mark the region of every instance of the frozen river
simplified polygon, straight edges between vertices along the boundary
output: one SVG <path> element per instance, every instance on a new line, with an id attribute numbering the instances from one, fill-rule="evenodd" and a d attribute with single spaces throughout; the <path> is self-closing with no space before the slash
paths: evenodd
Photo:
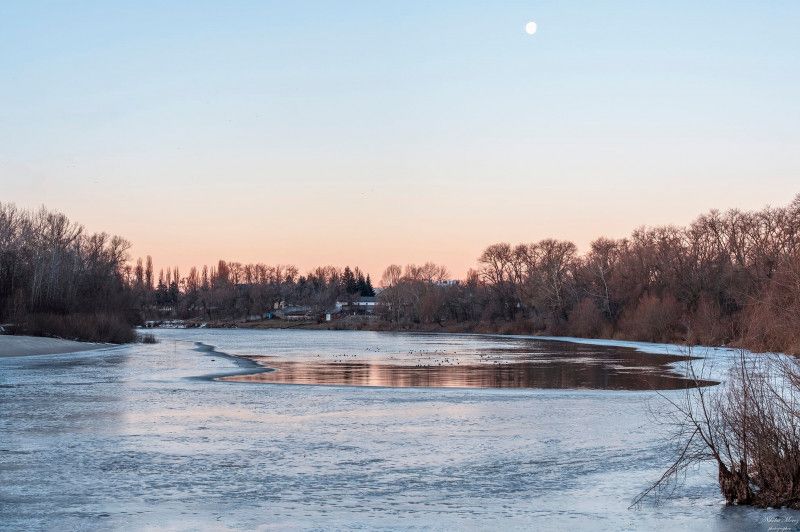
<path id="1" fill-rule="evenodd" d="M 0 527 L 4 529 L 140 529 L 365 528 L 599 530 L 765 530 L 794 526 L 794 513 L 723 507 L 712 467 L 693 470 L 672 500 L 629 510 L 630 500 L 667 466 L 671 447 L 648 413 L 657 394 L 627 385 L 630 375 L 674 379 L 657 358 L 649 370 L 615 347 L 567 347 L 557 342 L 492 337 L 317 331 L 161 330 L 157 345 L 135 345 L 84 353 L 0 359 Z M 385 387 L 386 381 L 353 381 L 348 386 L 219 381 L 209 378 L 254 371 L 252 362 L 234 359 L 222 353 L 255 357 L 261 362 L 350 364 L 357 368 L 388 365 L 441 367 L 526 362 L 529 373 L 550 372 L 547 380 L 526 379 L 527 387 Z"/>

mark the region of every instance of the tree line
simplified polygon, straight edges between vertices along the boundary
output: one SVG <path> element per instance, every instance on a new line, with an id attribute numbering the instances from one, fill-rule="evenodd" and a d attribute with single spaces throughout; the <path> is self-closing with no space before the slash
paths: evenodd
<path id="1" fill-rule="evenodd" d="M 474 323 L 476 330 L 615 338 L 661 342 L 688 342 L 709 345 L 738 344 L 754 349 L 800 353 L 800 195 L 789 206 L 752 211 L 730 210 L 726 212 L 712 211 L 700 216 L 687 226 L 643 227 L 622 239 L 597 238 L 583 255 L 572 242 L 550 239 L 514 245 L 499 243 L 488 246 L 478 258 L 479 265 L 457 286 L 439 286 L 435 281 L 446 275 L 434 265 L 387 268 L 383 278 L 384 318 L 399 324 L 426 323 L 443 325 L 449 323 Z"/>
<path id="2" fill-rule="evenodd" d="M 125 275 L 139 311 L 144 318 L 176 317 L 186 319 L 198 318 L 212 320 L 236 319 L 272 310 L 281 305 L 301 305 L 309 308 L 310 314 L 319 316 L 334 306 L 337 300 L 354 301 L 362 297 L 373 297 L 375 293 L 370 276 L 356 268 L 318 267 L 302 276 L 296 266 L 286 265 L 244 264 L 220 260 L 216 266 L 191 267 L 186 277 L 181 277 L 178 268 L 160 270 L 157 279 L 153 275 L 152 258 L 148 257 L 143 261 L 138 259 L 134 268 L 128 268 Z"/>
<path id="3" fill-rule="evenodd" d="M 121 238 L 103 233 L 88 233 L 83 226 L 72 222 L 63 214 L 42 209 L 35 211 L 20 210 L 11 204 L 0 203 L 0 323 L 13 323 L 19 332 L 60 336 L 88 340 L 123 342 L 133 340 L 133 333 L 129 325 L 138 319 L 130 311 L 132 301 L 123 272 L 127 258 L 128 242 Z"/>
<path id="4" fill-rule="evenodd" d="M 608 337 L 661 342 L 684 341 L 711 345 L 736 344 L 760 350 L 800 352 L 800 195 L 787 206 L 750 211 L 709 211 L 686 226 L 641 227 L 624 239 L 597 238 L 583 254 L 573 242 L 551 239 L 519 244 L 498 243 L 488 246 L 478 258 L 477 266 L 457 283 L 448 282 L 447 268 L 431 263 L 388 267 L 381 277 L 376 327 Z M 158 317 L 234 320 L 271 310 L 279 303 L 309 307 L 311 315 L 321 316 L 339 300 L 375 296 L 372 279 L 358 268 L 318 267 L 302 275 L 295 266 L 219 262 L 214 266 L 191 267 L 185 276 L 175 267 L 155 273 L 151 257 L 129 262 L 127 241 L 104 233 L 90 234 L 61 214 L 41 209 L 35 212 L 0 203 L 0 322 L 33 323 L 36 316 L 114 316 L 115 320 L 131 324 Z"/>

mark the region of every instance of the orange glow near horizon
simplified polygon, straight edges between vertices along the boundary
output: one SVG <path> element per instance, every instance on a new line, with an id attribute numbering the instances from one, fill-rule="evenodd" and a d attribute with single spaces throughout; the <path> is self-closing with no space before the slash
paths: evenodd
<path id="1" fill-rule="evenodd" d="M 132 243 L 131 257 L 153 256 L 155 269 L 212 265 L 219 260 L 295 265 L 304 272 L 318 265 L 357 266 L 378 280 L 386 265 L 432 262 L 446 266 L 454 278 L 462 278 L 486 246 L 498 242 L 532 242 L 547 238 L 572 240 L 584 252 L 595 237 L 623 238 L 640 225 L 685 224 L 709 209 L 753 209 L 789 203 L 800 190 L 800 116 L 796 102 L 800 84 L 800 35 L 796 25 L 800 4 L 783 2 L 766 10 L 758 3 L 692 8 L 693 16 L 671 3 L 631 3 L 622 9 L 544 2 L 532 13 L 525 5 L 476 3 L 335 5 L 327 3 L 311 10 L 298 3 L 261 2 L 207 6 L 90 4 L 78 6 L 19 2 L 3 7 L 7 24 L 0 69 L 6 82 L 0 85 L 0 201 L 59 210 L 88 229 L 122 235 Z M 523 30 L 533 16 L 539 25 L 534 37 Z"/>
<path id="2" fill-rule="evenodd" d="M 496 242 L 531 242 L 550 237 L 574 241 L 582 253 L 599 236 L 623 238 L 640 225 L 685 224 L 712 208 L 759 208 L 766 204 L 781 205 L 791 200 L 791 194 L 782 200 L 769 200 L 780 195 L 752 197 L 747 202 L 735 197 L 709 204 L 700 198 L 679 198 L 679 191 L 670 198 L 666 193 L 641 193 L 641 202 L 622 195 L 607 199 L 599 206 L 592 195 L 566 192 L 546 199 L 524 194 L 481 200 L 472 200 L 457 192 L 449 198 L 419 198 L 410 209 L 399 203 L 382 207 L 387 198 L 362 208 L 363 216 L 334 216 L 335 208 L 309 208 L 311 214 L 294 216 L 286 210 L 268 215 L 257 209 L 258 199 L 252 200 L 253 206 L 218 205 L 211 215 L 188 206 L 174 209 L 169 215 L 144 215 L 144 220 L 138 219 L 130 207 L 120 206 L 117 211 L 129 211 L 125 217 L 115 216 L 110 207 L 66 210 L 71 219 L 85 224 L 88 230 L 120 234 L 132 243 L 131 260 L 151 255 L 156 270 L 178 267 L 184 276 L 192 266 L 215 265 L 219 259 L 244 263 L 293 264 L 303 273 L 317 266 L 357 266 L 371 275 L 376 285 L 386 265 L 431 262 L 445 265 L 453 278 L 463 278 L 470 268 L 478 267 L 477 259 L 485 247 Z M 477 194 L 475 198 L 487 198 L 487 194 Z"/>

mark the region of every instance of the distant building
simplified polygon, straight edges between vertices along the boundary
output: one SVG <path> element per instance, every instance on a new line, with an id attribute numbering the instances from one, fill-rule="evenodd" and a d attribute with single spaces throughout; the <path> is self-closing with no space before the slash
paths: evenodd
<path id="1" fill-rule="evenodd" d="M 379 303 L 377 297 L 359 297 L 359 298 L 352 300 L 343 299 L 337 300 L 335 304 L 336 312 L 351 313 L 360 313 L 373 314 Z"/>
<path id="2" fill-rule="evenodd" d="M 274 315 L 279 318 L 289 321 L 297 321 L 312 319 L 312 311 L 310 307 L 304 306 L 291 306 L 287 305 L 274 312 Z"/>
<path id="3" fill-rule="evenodd" d="M 269 320 L 273 319 L 274 313 L 271 311 L 265 311 L 261 313 L 251 313 L 246 316 L 245 321 L 251 322 L 254 321 Z"/>

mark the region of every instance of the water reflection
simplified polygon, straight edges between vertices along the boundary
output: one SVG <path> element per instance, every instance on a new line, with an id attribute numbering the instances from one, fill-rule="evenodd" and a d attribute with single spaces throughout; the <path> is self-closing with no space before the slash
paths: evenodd
<path id="1" fill-rule="evenodd" d="M 496 351 L 457 355 L 457 363 L 413 364 L 408 360 L 373 360 L 353 362 L 338 360 L 298 361 L 266 356 L 249 358 L 274 371 L 224 377 L 227 381 L 272 383 L 388 387 L 529 388 L 569 389 L 652 390 L 681 389 L 695 384 L 676 372 L 669 364 L 690 358 L 677 356 L 644 354 L 625 348 L 586 347 L 555 342 L 546 350 L 541 349 L 540 341 L 534 348 L 518 347 Z M 717 384 L 710 381 L 702 381 L 702 385 Z"/>

